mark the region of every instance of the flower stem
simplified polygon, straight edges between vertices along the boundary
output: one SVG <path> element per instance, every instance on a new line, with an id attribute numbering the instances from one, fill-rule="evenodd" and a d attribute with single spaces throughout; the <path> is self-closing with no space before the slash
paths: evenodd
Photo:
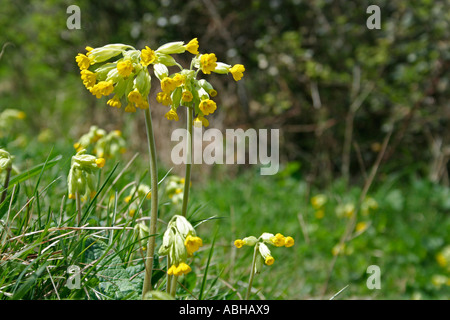
<path id="1" fill-rule="evenodd" d="M 78 191 L 75 192 L 76 203 L 77 217 L 78 227 L 81 227 L 81 220 L 82 216 L 81 205 L 80 195 Z"/>
<path id="2" fill-rule="evenodd" d="M 191 170 L 192 162 L 192 150 L 193 128 L 193 111 L 188 106 L 187 111 L 187 124 L 188 135 L 186 153 L 186 166 L 185 171 L 184 188 L 182 208 L 181 212 L 182 216 L 186 217 L 189 194 L 190 188 Z"/>
<path id="3" fill-rule="evenodd" d="M 9 186 L 10 177 L 11 175 L 12 168 L 11 166 L 7 168 L 6 169 L 6 175 L 4 185 L 4 190 L 1 197 L 0 203 L 2 203 L 6 198 L 7 194 L 7 190 Z"/>
<path id="4" fill-rule="evenodd" d="M 250 295 L 253 281 L 255 273 L 255 267 L 256 263 L 257 251 L 259 250 L 259 246 L 257 243 L 254 248 L 253 258 L 252 262 L 250 278 L 249 277 L 249 282 L 246 295 L 245 298 L 245 300 L 249 300 Z"/>
<path id="5" fill-rule="evenodd" d="M 151 211 L 149 231 L 150 235 L 148 239 L 147 250 L 145 262 L 145 273 L 142 294 L 142 298 L 144 298 L 145 294 L 152 289 L 152 284 L 151 280 L 153 268 L 153 264 L 155 248 L 155 239 L 158 211 L 158 187 L 157 164 L 155 140 L 154 137 L 150 110 L 149 108 L 144 111 L 149 151 L 149 161 L 151 181 Z"/>

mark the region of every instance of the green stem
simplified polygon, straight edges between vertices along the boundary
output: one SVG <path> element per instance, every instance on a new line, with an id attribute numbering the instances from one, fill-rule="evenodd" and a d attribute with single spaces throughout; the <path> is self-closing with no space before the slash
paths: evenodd
<path id="1" fill-rule="evenodd" d="M 82 213 L 80 195 L 78 191 L 76 193 L 75 191 L 76 203 L 77 217 L 78 227 L 81 227 L 81 223 Z"/>
<path id="2" fill-rule="evenodd" d="M 254 250 L 252 263 L 251 270 L 250 279 L 249 277 L 249 282 L 245 299 L 248 300 L 249 300 L 250 295 L 253 281 L 255 274 L 255 269 L 257 253 L 260 245 L 256 244 Z"/>
<path id="3" fill-rule="evenodd" d="M 193 111 L 188 106 L 187 111 L 187 128 L 188 132 L 187 147 L 185 177 L 184 184 L 184 188 L 182 208 L 181 212 L 182 216 L 186 217 L 189 194 L 190 188 L 191 170 L 192 162 L 192 150 L 193 128 Z"/>
<path id="4" fill-rule="evenodd" d="M 176 294 L 177 280 L 178 276 L 173 276 L 172 280 L 170 293 L 174 298 Z"/>
<path id="5" fill-rule="evenodd" d="M 6 167 L 6 175 L 4 185 L 4 190 L 1 197 L 0 203 L 2 203 L 6 198 L 7 194 L 7 190 L 9 186 L 10 177 L 11 175 L 12 167 L 8 167 L 7 169 Z"/>
<path id="6" fill-rule="evenodd" d="M 146 126 L 150 160 L 149 161 L 151 180 L 151 190 L 152 194 L 151 199 L 151 213 L 149 230 L 150 235 L 148 239 L 147 250 L 145 264 L 145 274 L 142 294 L 142 298 L 144 298 L 145 294 L 152 289 L 152 284 L 151 280 L 153 269 L 153 264 L 155 248 L 155 238 L 158 212 L 158 182 L 157 169 L 156 148 L 152 125 L 151 114 L 149 109 L 145 109 L 145 122 Z"/>

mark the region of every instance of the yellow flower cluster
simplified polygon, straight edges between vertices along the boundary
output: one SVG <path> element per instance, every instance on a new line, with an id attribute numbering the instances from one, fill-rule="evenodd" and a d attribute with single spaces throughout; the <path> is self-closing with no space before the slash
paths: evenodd
<path id="1" fill-rule="evenodd" d="M 170 266 L 167 271 L 168 275 L 178 276 L 189 273 L 191 271 L 191 267 L 187 263 L 187 258 L 192 256 L 199 248 L 203 246 L 203 242 L 201 238 L 197 236 L 195 230 L 185 217 L 175 214 L 169 222 L 166 230 L 164 234 L 162 244 L 159 250 L 159 254 L 168 256 Z"/>
<path id="2" fill-rule="evenodd" d="M 286 237 L 280 233 L 275 234 L 269 233 L 264 233 L 258 238 L 252 236 L 246 237 L 242 239 L 238 239 L 234 241 L 234 245 L 238 248 L 242 248 L 244 246 L 256 246 L 260 254 L 258 259 L 263 262 L 267 265 L 272 265 L 275 261 L 267 244 L 272 245 L 276 247 L 292 247 L 295 243 L 294 239 L 290 236 Z M 258 267 L 258 260 L 256 264 Z"/>
<path id="3" fill-rule="evenodd" d="M 105 165 L 105 158 L 98 158 L 90 154 L 86 154 L 86 150 L 84 149 L 78 151 L 76 155 L 72 157 L 71 166 L 68 177 L 68 185 L 69 199 L 74 199 L 77 192 L 81 196 L 81 200 L 85 200 L 90 196 L 91 198 L 95 196 L 96 192 L 96 178 L 95 171 L 101 168 Z"/>
<path id="4" fill-rule="evenodd" d="M 188 51 L 196 56 L 191 60 L 190 69 L 184 69 L 174 61 L 170 61 L 173 65 L 177 65 L 181 70 L 170 75 L 168 68 L 169 64 L 156 63 L 154 66 L 155 75 L 160 80 L 161 90 L 156 97 L 157 102 L 171 108 L 164 116 L 169 120 L 179 121 L 177 110 L 180 105 L 188 107 L 192 106 L 195 111 L 196 117 L 196 121 L 205 127 L 209 126 L 209 121 L 204 117 L 213 113 L 217 108 L 216 103 L 209 98 L 217 96 L 217 92 L 209 82 L 203 79 L 196 79 L 200 70 L 204 74 L 211 74 L 211 72 L 222 74 L 226 74 L 231 73 L 235 81 L 242 79 L 245 69 L 243 65 L 239 64 L 233 66 L 218 62 L 215 53 L 210 53 L 200 54 L 198 50 L 199 47 L 198 40 L 195 38 L 185 45 L 181 42 L 174 42 L 166 44 L 157 50 L 169 55 Z"/>

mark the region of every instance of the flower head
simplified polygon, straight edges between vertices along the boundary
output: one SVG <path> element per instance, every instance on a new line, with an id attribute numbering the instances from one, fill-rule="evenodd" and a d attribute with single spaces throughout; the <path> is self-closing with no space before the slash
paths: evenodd
<path id="1" fill-rule="evenodd" d="M 191 53 L 195 55 L 199 54 L 198 47 L 199 49 L 199 44 L 197 38 L 193 38 L 189 43 L 185 45 L 186 50 Z"/>
<path id="2" fill-rule="evenodd" d="M 117 64 L 117 69 L 119 73 L 122 77 L 127 77 L 133 72 L 134 68 L 132 61 L 130 59 L 126 59 L 122 61 L 119 61 Z"/>
<path id="3" fill-rule="evenodd" d="M 173 109 L 170 109 L 165 115 L 166 119 L 171 120 L 173 120 L 178 121 L 179 119 L 177 112 Z"/>
<path id="4" fill-rule="evenodd" d="M 245 67 L 241 64 L 237 64 L 235 65 L 229 69 L 232 75 L 234 80 L 237 81 L 241 80 L 243 76 L 243 72 L 245 71 Z"/>
<path id="5" fill-rule="evenodd" d="M 201 69 L 204 74 L 209 74 L 216 68 L 217 64 L 217 58 L 215 54 L 213 53 L 209 54 L 202 54 L 200 57 L 200 63 Z"/>
<path id="6" fill-rule="evenodd" d="M 79 68 L 81 69 L 79 70 L 84 70 L 88 69 L 91 64 L 91 60 L 90 58 L 83 54 L 79 53 L 75 58 Z"/>
<path id="7" fill-rule="evenodd" d="M 202 100 L 199 105 L 199 108 L 205 116 L 213 113 L 217 109 L 217 105 L 216 104 L 213 100 L 207 99 L 203 100 Z"/>
<path id="8" fill-rule="evenodd" d="M 189 273 L 192 269 L 186 263 L 187 258 L 192 255 L 196 251 L 203 245 L 202 239 L 196 235 L 195 231 L 191 224 L 184 217 L 176 214 L 169 222 L 166 230 L 163 236 L 162 244 L 159 250 L 159 255 L 168 255 L 171 265 L 167 272 L 170 275 L 180 275 Z"/>
<path id="9" fill-rule="evenodd" d="M 145 67 L 154 62 L 155 62 L 156 58 L 156 55 L 154 51 L 147 46 L 142 50 L 141 51 L 140 59 L 141 59 L 140 63 Z"/>

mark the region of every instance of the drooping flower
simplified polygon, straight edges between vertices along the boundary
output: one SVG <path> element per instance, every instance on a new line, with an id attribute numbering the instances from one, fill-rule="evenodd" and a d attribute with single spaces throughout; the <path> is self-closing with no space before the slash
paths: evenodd
<path id="1" fill-rule="evenodd" d="M 216 104 L 213 100 L 207 99 L 203 100 L 202 100 L 199 105 L 199 108 L 205 116 L 213 113 L 217 109 L 217 105 Z"/>
<path id="2" fill-rule="evenodd" d="M 166 119 L 171 120 L 173 120 L 178 121 L 179 119 L 177 112 L 173 109 L 170 109 L 165 115 Z"/>
<path id="3" fill-rule="evenodd" d="M 195 230 L 185 217 L 175 214 L 169 222 L 166 230 L 164 234 L 161 246 L 159 250 L 159 255 L 167 255 L 170 263 L 170 266 L 167 271 L 168 275 L 178 276 L 189 273 L 191 271 L 191 267 L 186 262 L 188 257 L 193 255 L 203 244 L 202 239 L 196 235 Z"/>
<path id="4" fill-rule="evenodd" d="M 126 59 L 117 63 L 117 69 L 119 73 L 122 77 L 127 77 L 133 72 L 134 68 L 134 67 L 131 60 L 130 59 Z"/>
<path id="5" fill-rule="evenodd" d="M 200 57 L 200 65 L 201 69 L 204 74 L 209 74 L 216 68 L 217 64 L 217 58 L 215 54 L 213 53 L 209 54 L 202 54 Z"/>
<path id="6" fill-rule="evenodd" d="M 243 76 L 243 72 L 245 71 L 245 67 L 241 64 L 237 64 L 235 65 L 229 69 L 232 75 L 234 80 L 237 81 L 241 80 Z"/>
<path id="7" fill-rule="evenodd" d="M 91 64 L 91 59 L 85 55 L 81 53 L 79 53 L 76 57 L 76 61 L 80 70 L 85 70 L 89 68 Z"/>
<path id="8" fill-rule="evenodd" d="M 191 53 L 195 55 L 199 54 L 198 47 L 199 49 L 199 44 L 197 38 L 193 38 L 189 43 L 185 45 L 186 50 Z"/>
<path id="9" fill-rule="evenodd" d="M 140 61 L 141 64 L 145 67 L 154 62 L 155 62 L 156 58 L 156 55 L 154 51 L 147 46 L 146 45 L 145 49 L 141 50 Z"/>

